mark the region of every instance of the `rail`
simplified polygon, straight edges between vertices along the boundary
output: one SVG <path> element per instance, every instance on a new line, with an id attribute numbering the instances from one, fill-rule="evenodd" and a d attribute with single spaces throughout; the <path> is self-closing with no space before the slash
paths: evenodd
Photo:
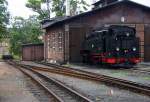
<path id="1" fill-rule="evenodd" d="M 22 65 L 19 69 L 24 73 L 30 77 L 31 77 L 44 87 L 46 89 L 55 97 L 60 101 L 58 102 L 93 102 L 93 101 L 82 95 L 76 91 L 63 84 L 52 78 L 46 76 L 40 73 L 39 72 L 32 69 L 26 66 L 24 66 Z M 15 64 L 16 67 L 16 65 L 19 66 L 21 65 Z M 8 62 L 10 63 L 8 64 L 14 64 L 12 63 Z"/>

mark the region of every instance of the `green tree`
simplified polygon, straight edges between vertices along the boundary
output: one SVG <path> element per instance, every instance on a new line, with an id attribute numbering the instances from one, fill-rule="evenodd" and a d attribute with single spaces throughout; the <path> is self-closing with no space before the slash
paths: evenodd
<path id="1" fill-rule="evenodd" d="M 44 19 L 48 17 L 48 11 L 44 9 L 41 9 L 41 4 L 45 2 L 46 1 L 40 0 L 28 0 L 27 4 L 26 2 L 26 7 L 30 8 L 35 12 L 39 14 L 39 18 L 38 16 L 39 19 Z"/>
<path id="2" fill-rule="evenodd" d="M 46 3 L 47 0 L 28 0 L 27 4 L 25 5 L 29 8 L 31 8 L 31 9 L 39 14 L 39 18 L 41 19 L 48 18 L 48 11 L 41 8 L 41 4 Z M 89 6 L 85 1 L 86 0 L 70 0 L 70 7 L 71 15 L 75 15 L 80 13 L 86 10 L 87 10 L 88 5 Z M 55 13 L 56 16 L 63 16 L 65 15 L 65 11 L 66 7 L 65 2 L 67 0 L 50 0 L 51 2 L 51 14 L 54 13 Z"/>
<path id="3" fill-rule="evenodd" d="M 15 17 L 14 19 L 14 23 L 13 21 L 12 26 L 9 30 L 11 34 L 10 43 L 10 51 L 12 54 L 20 56 L 21 54 L 21 48 L 22 44 L 33 43 L 38 43 L 43 42 L 38 38 L 42 33 L 42 32 L 39 25 L 39 22 L 35 16 L 31 16 L 33 17 L 29 17 L 29 19 L 24 19 L 20 17 Z"/>
<path id="4" fill-rule="evenodd" d="M 65 7 L 66 9 L 65 4 L 65 0 L 53 0 L 52 5 L 51 11 L 55 13 L 56 16 L 64 16 L 65 14 Z"/>
<path id="5" fill-rule="evenodd" d="M 70 9 L 71 13 L 70 11 L 71 15 L 74 15 L 79 14 L 84 12 L 82 11 L 86 11 L 89 5 L 90 4 L 85 3 L 87 2 L 83 0 L 71 0 L 70 2 L 71 8 Z"/>
<path id="6" fill-rule="evenodd" d="M 9 18 L 9 14 L 7 10 L 7 7 L 8 3 L 4 0 L 0 0 L 0 39 L 7 37 L 6 34 L 7 36 L 7 30 L 6 25 L 8 24 Z"/>

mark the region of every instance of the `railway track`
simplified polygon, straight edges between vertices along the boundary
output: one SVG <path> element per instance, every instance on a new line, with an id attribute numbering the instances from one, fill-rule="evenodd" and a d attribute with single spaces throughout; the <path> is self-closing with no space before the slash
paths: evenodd
<path id="1" fill-rule="evenodd" d="M 38 100 L 40 101 L 38 102 L 57 102 L 57 100 L 50 94 L 40 85 L 34 80 L 29 77 L 25 75 L 25 79 L 23 80 L 25 80 L 27 84 L 25 85 L 28 87 L 28 91 L 33 94 L 34 97 Z"/>
<path id="2" fill-rule="evenodd" d="M 150 87 L 149 85 L 145 85 L 140 83 L 133 82 L 128 80 L 125 80 L 121 79 L 108 76 L 94 73 L 81 70 L 67 67 L 62 66 L 53 64 L 46 64 L 52 68 L 46 68 L 34 66 L 26 65 L 21 65 L 24 66 L 29 67 L 34 69 L 35 70 L 45 71 L 54 73 L 67 75 L 81 78 L 91 80 L 93 81 L 104 82 L 105 84 L 117 87 L 125 89 L 138 93 L 150 96 Z"/>
<path id="3" fill-rule="evenodd" d="M 66 86 L 52 78 L 50 78 L 40 73 L 39 72 L 32 69 L 26 68 L 28 67 L 22 66 L 24 67 L 19 67 L 19 71 L 20 70 L 25 74 L 36 81 L 39 84 L 55 99 L 54 102 L 93 102 L 93 101 L 82 95 L 74 90 L 73 90 L 70 88 Z M 18 68 L 18 65 L 13 63 L 8 62 L 10 63 L 9 64 L 13 65 L 15 67 L 17 66 Z"/>
<path id="4" fill-rule="evenodd" d="M 143 73 L 150 74 L 150 70 L 146 70 L 134 68 L 135 69 L 129 69 L 129 71 L 135 71 L 141 73 Z"/>
<path id="5" fill-rule="evenodd" d="M 143 73 L 150 74 L 150 70 L 138 69 L 140 67 L 136 67 L 129 69 L 121 68 L 121 70 L 131 71 L 140 72 L 138 73 Z M 48 63 L 36 62 L 36 63 L 45 65 L 49 66 L 53 66 L 51 67 L 55 66 L 61 68 L 62 68 L 62 66 L 53 64 Z M 63 66 L 64 68 L 68 68 L 70 67 L 67 67 Z M 71 69 L 75 70 L 74 69 L 74 68 L 70 68 Z M 83 71 L 83 70 L 78 69 L 78 70 Z"/>
<path id="6" fill-rule="evenodd" d="M 150 74 L 150 70 L 138 69 L 138 66 L 137 68 L 135 67 L 136 68 L 127 69 L 121 68 L 122 70 L 131 71 L 135 71 L 141 73 L 143 73 Z M 67 69 L 70 67 L 66 67 L 58 65 L 46 63 L 36 62 L 36 63 L 45 65 L 50 66 L 54 66 L 55 68 L 55 66 L 60 68 L 64 67 L 62 68 L 67 68 Z M 88 72 L 86 71 L 85 71 L 78 69 L 77 70 L 78 70 L 84 72 Z M 69 69 L 71 69 L 76 70 L 76 69 L 72 68 Z"/>

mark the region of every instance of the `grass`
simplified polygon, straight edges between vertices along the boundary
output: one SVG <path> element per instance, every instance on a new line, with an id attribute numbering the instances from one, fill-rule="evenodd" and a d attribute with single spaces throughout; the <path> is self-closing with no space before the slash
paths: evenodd
<path id="1" fill-rule="evenodd" d="M 17 60 L 21 60 L 21 57 L 17 55 L 13 55 L 14 59 Z"/>

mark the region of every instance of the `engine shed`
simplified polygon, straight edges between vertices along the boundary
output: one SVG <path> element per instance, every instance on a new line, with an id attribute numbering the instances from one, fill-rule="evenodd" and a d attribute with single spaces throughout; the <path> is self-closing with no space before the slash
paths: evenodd
<path id="1" fill-rule="evenodd" d="M 44 46 L 44 59 L 49 62 L 56 62 L 60 63 L 67 62 L 80 62 L 81 58 L 80 54 L 81 44 L 86 36 L 92 31 L 92 29 L 103 26 L 116 25 L 124 25 L 136 28 L 136 36 L 140 38 L 140 51 L 141 57 L 143 61 L 150 61 L 150 11 L 150 7 L 145 6 L 129 0 L 110 0 L 113 2 L 108 2 L 108 0 L 99 0 L 102 2 L 98 2 L 94 4 L 94 8 L 90 11 L 77 15 L 69 17 L 62 17 L 51 20 L 46 20 L 42 22 L 42 28 L 45 29 Z"/>

